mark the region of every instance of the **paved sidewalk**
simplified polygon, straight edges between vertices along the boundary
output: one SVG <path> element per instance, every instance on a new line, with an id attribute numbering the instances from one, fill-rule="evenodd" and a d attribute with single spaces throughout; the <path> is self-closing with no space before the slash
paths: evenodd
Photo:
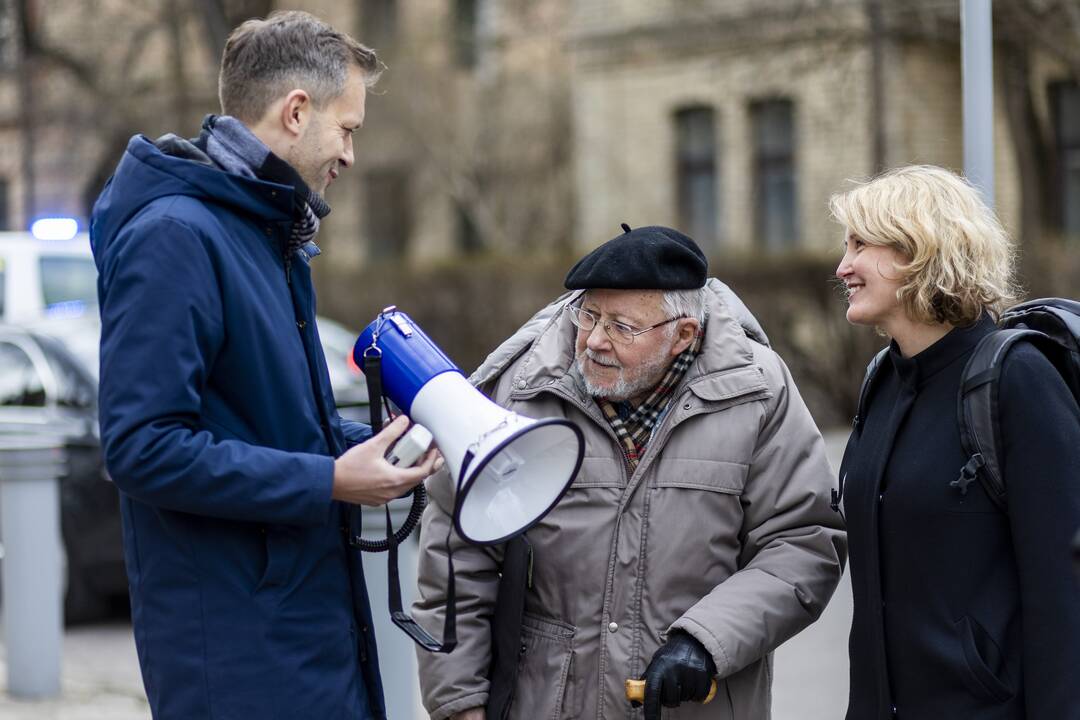
<path id="1" fill-rule="evenodd" d="M 143 688 L 130 625 L 123 623 L 68 628 L 64 637 L 61 681 L 63 694 L 59 699 L 42 701 L 14 700 L 7 693 L 6 651 L 0 643 L 0 717 L 4 720 L 150 720 L 151 716 Z"/>

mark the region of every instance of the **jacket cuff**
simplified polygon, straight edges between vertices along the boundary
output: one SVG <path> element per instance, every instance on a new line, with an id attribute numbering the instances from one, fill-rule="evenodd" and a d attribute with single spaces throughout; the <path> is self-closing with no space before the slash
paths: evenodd
<path id="1" fill-rule="evenodd" d="M 687 633 L 700 642 L 711 655 L 717 669 L 717 676 L 723 678 L 735 672 L 737 668 L 733 667 L 730 657 L 719 640 L 701 624 L 689 617 L 683 616 L 674 622 L 669 628 L 669 632 L 677 630 Z"/>
<path id="2" fill-rule="evenodd" d="M 313 525 L 322 525 L 332 523 L 334 516 L 334 502 L 332 497 L 335 462 L 334 457 L 318 455 L 311 455 L 313 486 L 309 494 L 310 502 L 309 522 Z"/>
<path id="3" fill-rule="evenodd" d="M 488 697 L 488 693 L 482 692 L 468 695 L 443 704 L 435 709 L 431 710 L 430 715 L 431 720 L 444 720 L 457 713 L 470 709 L 480 707 L 486 708 Z"/>

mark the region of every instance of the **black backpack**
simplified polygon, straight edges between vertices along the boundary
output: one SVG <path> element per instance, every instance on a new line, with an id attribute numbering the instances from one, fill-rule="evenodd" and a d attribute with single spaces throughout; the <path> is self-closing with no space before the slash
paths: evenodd
<path id="1" fill-rule="evenodd" d="M 999 382 L 1003 360 L 1010 349 L 1018 342 L 1028 342 L 1038 347 L 1059 372 L 1080 405 L 1080 302 L 1058 298 L 1035 299 L 1012 307 L 1003 314 L 998 323 L 999 329 L 980 340 L 963 371 L 958 397 L 958 418 L 962 448 L 969 459 L 961 469 L 959 478 L 950 484 L 964 494 L 976 478 L 981 482 L 989 497 L 1002 511 L 1006 511 L 1006 490 L 1000 458 L 1001 443 L 998 398 Z M 888 352 L 887 348 L 879 352 L 868 365 L 860 392 L 858 409 L 852 431 L 859 433 L 864 420 L 869 393 L 878 369 Z M 838 509 L 843 490 L 841 485 L 839 493 L 834 493 L 833 509 Z"/>

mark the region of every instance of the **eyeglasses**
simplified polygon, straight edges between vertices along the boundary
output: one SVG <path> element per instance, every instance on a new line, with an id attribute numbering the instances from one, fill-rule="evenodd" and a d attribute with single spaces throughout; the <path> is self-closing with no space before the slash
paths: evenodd
<path id="1" fill-rule="evenodd" d="M 633 343 L 635 337 L 687 316 L 679 315 L 660 322 L 643 329 L 638 329 L 633 326 L 615 321 L 603 321 L 602 325 L 605 333 L 610 340 L 618 344 L 629 345 Z M 594 330 L 600 320 L 597 315 L 577 305 L 567 304 L 566 307 L 572 323 L 578 328 L 588 333 Z"/>

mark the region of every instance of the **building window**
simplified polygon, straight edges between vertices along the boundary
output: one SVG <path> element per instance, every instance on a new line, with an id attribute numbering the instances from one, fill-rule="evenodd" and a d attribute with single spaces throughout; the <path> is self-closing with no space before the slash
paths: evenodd
<path id="1" fill-rule="evenodd" d="M 454 0 L 454 29 L 455 53 L 458 66 L 467 69 L 471 69 L 476 66 L 478 50 L 478 20 L 479 0 Z"/>
<path id="2" fill-rule="evenodd" d="M 1064 234 L 1080 239 L 1080 85 L 1073 83 L 1057 83 L 1051 86 L 1051 93 L 1058 154 L 1058 163 L 1060 182 L 1059 194 L 1061 211 L 1060 221 Z"/>
<path id="3" fill-rule="evenodd" d="M 797 192 L 794 157 L 794 114 L 793 103 L 785 98 L 752 103 L 751 108 L 751 121 L 753 130 L 755 231 L 762 246 L 769 251 L 783 250 L 795 247 L 798 242 L 797 217 Z"/>
<path id="4" fill-rule="evenodd" d="M 360 40 L 373 47 L 382 54 L 395 42 L 397 30 L 397 0 L 363 0 L 361 8 L 361 29 Z"/>
<path id="5" fill-rule="evenodd" d="M 381 169 L 368 172 L 364 180 L 366 213 L 365 218 L 370 257 L 375 260 L 399 258 L 405 256 L 410 232 L 409 192 L 408 173 L 400 169 Z"/>
<path id="6" fill-rule="evenodd" d="M 689 107 L 675 112 L 677 197 L 679 226 L 701 245 L 708 247 L 716 245 L 718 234 L 717 147 L 715 111 L 708 107 Z"/>

